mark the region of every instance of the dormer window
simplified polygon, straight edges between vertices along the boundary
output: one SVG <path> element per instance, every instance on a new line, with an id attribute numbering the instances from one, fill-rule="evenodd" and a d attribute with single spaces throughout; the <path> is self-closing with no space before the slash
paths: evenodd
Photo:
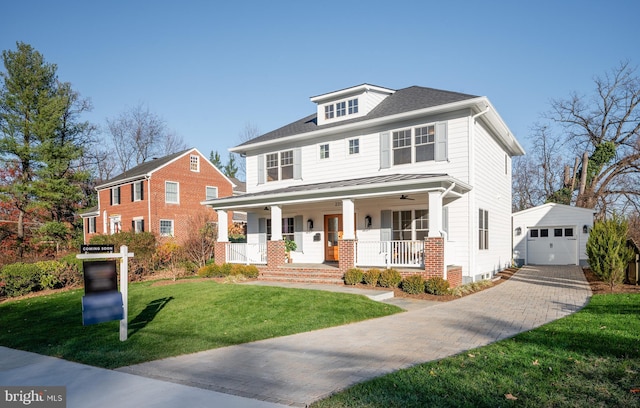
<path id="1" fill-rule="evenodd" d="M 336 117 L 346 116 L 346 102 L 342 101 L 344 102 L 340 102 L 336 103 Z"/>
<path id="2" fill-rule="evenodd" d="M 358 113 L 358 99 L 356 98 L 348 101 L 348 113 L 349 115 Z"/>
<path id="3" fill-rule="evenodd" d="M 332 104 L 330 105 L 326 105 L 325 108 L 325 119 L 330 119 L 334 118 L 334 105 Z"/>

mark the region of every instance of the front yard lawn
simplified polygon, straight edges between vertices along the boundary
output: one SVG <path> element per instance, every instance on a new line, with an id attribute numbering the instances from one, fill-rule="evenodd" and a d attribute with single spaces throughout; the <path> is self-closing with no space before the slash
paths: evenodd
<path id="1" fill-rule="evenodd" d="M 172 356 L 313 330 L 384 316 L 403 311 L 395 306 L 369 300 L 365 297 L 329 292 L 217 283 L 213 281 L 189 281 L 177 284 L 157 286 L 150 282 L 129 284 L 129 339 L 123 343 L 119 339 L 119 321 L 115 321 L 82 327 L 81 298 L 85 291 L 76 290 L 0 303 L 0 345 L 106 368 L 114 368 Z"/>

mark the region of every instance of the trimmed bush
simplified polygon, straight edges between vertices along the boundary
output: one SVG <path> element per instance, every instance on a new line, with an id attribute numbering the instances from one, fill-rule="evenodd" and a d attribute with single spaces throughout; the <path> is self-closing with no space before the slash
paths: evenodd
<path id="1" fill-rule="evenodd" d="M 435 295 L 445 295 L 449 293 L 449 282 L 441 277 L 433 277 L 426 280 L 425 288 L 426 292 Z"/>
<path id="2" fill-rule="evenodd" d="M 24 295 L 42 289 L 41 282 L 42 271 L 34 264 L 19 263 L 4 266 L 0 272 L 0 279 L 3 283 L 3 290 L 6 296 L 11 297 Z"/>
<path id="3" fill-rule="evenodd" d="M 211 265 L 206 265 L 202 267 L 200 267 L 197 271 L 197 275 L 200 277 L 204 278 L 208 278 L 213 277 L 214 271 L 214 270 L 216 266 L 215 264 L 209 264 Z"/>
<path id="4" fill-rule="evenodd" d="M 363 280 L 366 285 L 374 287 L 378 285 L 379 277 L 380 279 L 381 272 L 379 269 L 374 268 L 367 270 L 363 275 Z"/>
<path id="5" fill-rule="evenodd" d="M 219 278 L 231 276 L 243 276 L 247 278 L 254 279 L 259 276 L 259 269 L 254 265 L 232 264 L 226 263 L 221 265 L 213 264 L 207 265 L 199 268 L 197 272 L 198 276 L 206 278 L 214 277 Z"/>
<path id="6" fill-rule="evenodd" d="M 394 288 L 398 287 L 402 280 L 402 277 L 398 271 L 392 268 L 388 269 L 382 271 L 380 276 L 379 281 L 380 286 L 388 288 Z"/>
<path id="7" fill-rule="evenodd" d="M 412 294 L 420 294 L 425 292 L 425 281 L 421 275 L 416 274 L 406 277 L 402 282 L 402 290 L 407 293 Z"/>
<path id="8" fill-rule="evenodd" d="M 348 270 L 347 270 L 344 275 L 344 281 L 346 285 L 355 285 L 361 283 L 363 278 L 363 272 L 361 269 L 357 268 L 352 268 Z"/>
<path id="9" fill-rule="evenodd" d="M 259 277 L 259 269 L 254 265 L 245 265 L 243 269 L 243 275 L 250 279 L 255 279 Z"/>

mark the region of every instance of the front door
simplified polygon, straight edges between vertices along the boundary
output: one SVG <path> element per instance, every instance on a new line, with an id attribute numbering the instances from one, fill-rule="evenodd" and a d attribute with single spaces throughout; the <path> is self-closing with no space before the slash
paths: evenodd
<path id="1" fill-rule="evenodd" d="M 335 215 L 325 215 L 324 221 L 325 245 L 325 261 L 339 261 L 338 241 L 342 238 L 342 214 L 337 214 Z"/>

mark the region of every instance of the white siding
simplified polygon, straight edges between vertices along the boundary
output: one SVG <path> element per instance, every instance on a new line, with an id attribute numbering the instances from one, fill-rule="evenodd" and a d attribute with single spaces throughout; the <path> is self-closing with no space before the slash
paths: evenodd
<path id="1" fill-rule="evenodd" d="M 540 206 L 514 213 L 512 217 L 513 223 L 512 235 L 513 241 L 513 256 L 516 261 L 520 263 L 527 263 L 528 256 L 527 251 L 527 237 L 530 229 L 536 227 L 575 227 L 575 235 L 578 241 L 578 256 L 580 264 L 586 264 L 587 259 L 586 250 L 586 244 L 589 234 L 583 232 L 583 228 L 586 224 L 588 232 L 592 228 L 594 214 L 593 210 L 552 203 L 548 203 Z M 521 234 L 515 234 L 519 227 Z"/>
<path id="2" fill-rule="evenodd" d="M 474 166 L 471 170 L 474 174 L 474 181 L 473 190 L 475 205 L 469 210 L 473 217 L 470 224 L 472 241 L 470 247 L 475 253 L 475 261 L 468 276 L 475 280 L 480 279 L 488 274 L 492 275 L 510 265 L 511 261 L 511 244 L 510 240 L 511 222 L 511 174 L 510 170 L 505 173 L 505 152 L 489 134 L 480 123 L 476 123 L 474 130 Z M 480 250 L 478 239 L 479 223 L 478 216 L 479 209 L 487 210 L 489 218 L 489 241 L 487 250 Z"/>

